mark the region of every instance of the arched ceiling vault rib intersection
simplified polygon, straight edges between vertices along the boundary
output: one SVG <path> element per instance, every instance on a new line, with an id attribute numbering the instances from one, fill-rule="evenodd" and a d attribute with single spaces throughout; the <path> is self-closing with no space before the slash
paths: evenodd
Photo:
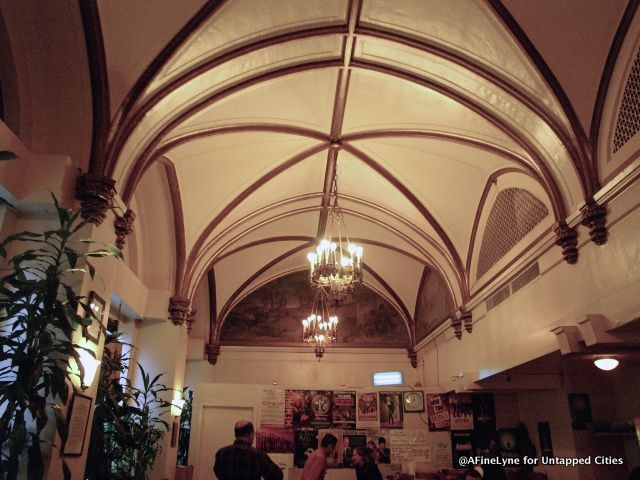
<path id="1" fill-rule="evenodd" d="M 185 279 L 187 286 L 187 297 L 193 294 L 199 282 L 199 278 L 207 271 L 215 267 L 217 263 L 227 257 L 245 249 L 266 243 L 290 240 L 297 240 L 313 242 L 314 238 L 302 236 L 282 236 L 254 241 L 231 250 L 225 251 L 240 240 L 249 232 L 287 216 L 293 215 L 307 209 L 290 211 L 274 216 L 244 230 L 213 252 L 209 251 L 215 246 L 216 238 L 206 244 L 191 270 L 191 276 Z M 463 298 L 464 287 L 460 284 L 461 279 L 459 275 L 456 276 L 457 288 L 452 284 L 449 276 L 437 260 L 427 250 L 409 236 L 376 218 L 348 209 L 343 209 L 346 214 L 360 218 L 377 225 L 391 232 L 419 252 L 422 258 L 416 256 L 405 250 L 392 245 L 365 238 L 351 238 L 355 242 L 365 245 L 375 245 L 402 254 L 418 262 L 435 269 L 441 274 L 445 281 L 452 305 L 460 304 L 454 291 L 458 291 Z M 407 220 L 394 213 L 372 203 L 346 195 L 345 199 L 364 204 L 390 216 L 403 223 L 420 237 L 424 239 L 431 245 L 446 259 L 446 252 L 431 237 Z M 454 264 L 448 264 L 452 271 L 457 274 Z"/>
<path id="2" fill-rule="evenodd" d="M 515 143 L 524 148 L 538 167 L 550 191 L 556 219 L 560 220 L 566 218 L 569 199 L 563 195 L 553 174 L 547 166 L 544 155 L 519 132 L 498 115 L 490 111 L 469 98 L 462 95 L 443 84 L 384 64 L 361 60 L 354 60 L 351 64 L 355 67 L 377 72 L 399 78 L 428 88 L 446 96 L 451 99 L 477 113 L 510 137 Z M 574 172 L 578 173 L 574 162 L 572 164 Z M 579 183 L 584 188 L 583 182 Z"/>
<path id="3" fill-rule="evenodd" d="M 525 102 L 551 126 L 560 137 L 562 142 L 569 151 L 575 152 L 575 145 L 567 138 L 566 133 L 549 115 L 542 106 L 537 106 L 537 102 L 514 84 L 496 72 L 492 72 L 484 65 L 465 58 L 463 54 L 453 55 L 451 51 L 444 50 L 435 43 L 431 45 L 424 41 L 419 41 L 417 46 L 426 51 L 433 51 L 447 60 L 456 62 L 471 71 L 477 71 L 495 85 L 506 90 Z M 212 59 L 186 72 L 180 79 L 184 82 L 209 68 L 213 68 L 225 59 L 240 56 L 250 51 L 254 51 L 261 48 L 268 44 L 275 44 L 297 38 L 296 35 L 310 35 L 301 31 L 297 31 L 259 39 L 254 42 L 236 47 L 230 51 L 219 53 Z M 118 154 L 131 131 L 138 122 L 133 120 L 125 123 L 125 127 L 119 129 L 118 133 L 122 140 L 114 143 L 109 159 L 109 172 L 111 173 Z M 381 36 L 393 35 L 394 40 L 403 43 L 416 44 L 416 40 L 409 37 L 405 34 L 387 31 L 378 27 L 367 26 L 362 28 L 369 34 L 377 34 Z M 147 99 L 135 112 L 142 112 L 151 107 L 158 98 L 154 97 L 151 99 Z M 350 6 L 351 15 L 350 22 L 353 22 L 353 13 L 359 11 L 360 1 Z M 340 28 L 342 33 L 346 32 L 346 26 L 333 26 L 323 28 Z M 337 31 L 331 30 L 326 32 L 322 31 L 313 34 L 333 34 Z M 129 185 L 127 185 L 125 197 L 130 198 Z M 351 62 L 351 58 L 346 58 L 342 61 L 347 65 Z M 168 87 L 163 95 L 169 94 L 173 90 Z M 359 26 L 355 26 L 355 35 L 357 35 Z M 175 49 L 180 45 L 176 44 Z M 159 136 L 163 136 L 162 131 Z M 581 179 L 581 184 L 585 183 Z"/>
<path id="4" fill-rule="evenodd" d="M 135 167 L 130 167 L 123 177 L 115 180 L 122 182 L 124 186 L 122 197 L 125 202 L 130 200 L 141 177 L 148 163 L 155 161 L 157 150 L 169 133 L 189 118 L 205 108 L 234 93 L 242 90 L 252 85 L 290 74 L 302 71 L 342 66 L 341 60 L 319 60 L 278 68 L 253 76 L 214 92 L 201 99 L 198 104 L 181 112 L 158 131 L 131 163 Z M 113 175 L 113 168 L 109 174 Z"/>

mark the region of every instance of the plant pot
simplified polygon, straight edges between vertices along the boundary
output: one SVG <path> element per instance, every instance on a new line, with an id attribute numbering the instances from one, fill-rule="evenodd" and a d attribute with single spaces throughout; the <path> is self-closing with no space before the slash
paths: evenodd
<path id="1" fill-rule="evenodd" d="M 176 466 L 175 480 L 192 480 L 193 476 L 193 471 L 194 467 L 191 465 L 187 465 L 189 466 Z"/>

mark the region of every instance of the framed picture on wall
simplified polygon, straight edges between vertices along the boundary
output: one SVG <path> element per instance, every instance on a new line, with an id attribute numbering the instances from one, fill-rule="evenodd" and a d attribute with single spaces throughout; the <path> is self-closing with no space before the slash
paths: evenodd
<path id="1" fill-rule="evenodd" d="M 424 391 L 404 391 L 403 394 L 403 407 L 405 412 L 425 412 Z"/>
<path id="2" fill-rule="evenodd" d="M 83 451 L 84 440 L 89 418 L 93 398 L 76 392 L 73 397 L 69 410 L 67 421 L 68 425 L 68 434 L 66 442 L 63 448 L 63 455 L 68 456 L 81 456 Z"/>
<path id="3" fill-rule="evenodd" d="M 83 326 L 83 336 L 89 340 L 97 344 L 98 342 L 103 328 L 104 312 L 106 304 L 104 300 L 95 292 L 91 291 L 88 296 L 87 303 L 91 313 L 85 312 L 85 317 L 91 317 L 91 323 L 87 326 Z"/>

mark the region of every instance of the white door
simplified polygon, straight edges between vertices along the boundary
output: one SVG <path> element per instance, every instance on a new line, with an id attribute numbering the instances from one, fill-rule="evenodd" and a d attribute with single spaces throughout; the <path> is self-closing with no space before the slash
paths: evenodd
<path id="1" fill-rule="evenodd" d="M 237 421 L 243 419 L 252 421 L 255 426 L 254 411 L 254 407 L 217 406 L 204 404 L 201 417 L 199 450 L 197 458 L 198 464 L 194 466 L 194 479 L 203 480 L 208 480 L 217 479 L 213 472 L 213 467 L 216 451 L 225 446 L 232 444 L 234 440 L 234 426 Z"/>

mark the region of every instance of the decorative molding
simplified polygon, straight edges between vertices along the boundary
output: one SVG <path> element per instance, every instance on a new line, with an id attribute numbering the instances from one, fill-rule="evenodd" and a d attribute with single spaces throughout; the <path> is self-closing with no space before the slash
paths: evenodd
<path id="1" fill-rule="evenodd" d="M 407 348 L 407 355 L 410 360 L 410 363 L 413 368 L 417 368 L 417 354 L 413 348 L 414 347 L 411 347 Z"/>
<path id="2" fill-rule="evenodd" d="M 454 313 L 451 317 L 451 327 L 453 328 L 455 336 L 460 340 L 461 340 L 462 336 L 462 322 L 461 318 L 458 317 L 456 313 Z"/>
<path id="3" fill-rule="evenodd" d="M 79 175 L 76 181 L 76 198 L 81 202 L 81 214 L 82 218 L 96 225 L 100 225 L 106 217 L 106 212 L 113 204 L 115 193 L 115 180 L 99 174 L 84 173 Z"/>
<path id="4" fill-rule="evenodd" d="M 556 234 L 556 238 L 555 245 L 561 246 L 564 259 L 568 264 L 576 264 L 578 259 L 577 238 L 577 233 L 576 229 L 568 226 L 566 221 L 562 220 L 554 226 L 554 231 Z"/>
<path id="5" fill-rule="evenodd" d="M 168 310 L 169 314 L 169 318 L 174 325 L 182 325 L 187 319 L 190 309 L 190 301 L 188 298 L 178 295 L 176 295 L 170 298 Z"/>
<path id="6" fill-rule="evenodd" d="M 592 241 L 597 245 L 601 245 L 606 244 L 608 232 L 606 226 L 606 217 L 607 211 L 606 206 L 600 205 L 592 198 L 587 200 L 585 205 L 580 209 L 582 216 L 581 224 L 589 229 L 589 233 Z"/>
<path id="7" fill-rule="evenodd" d="M 116 236 L 116 246 L 122 250 L 126 244 L 126 238 L 133 230 L 133 223 L 135 220 L 136 216 L 134 211 L 128 208 L 122 217 L 116 217 L 114 224 Z"/>
<path id="8" fill-rule="evenodd" d="M 462 323 L 466 332 L 468 333 L 472 333 L 473 326 L 472 319 L 472 312 L 463 306 L 461 306 L 458 312 L 460 320 Z"/>
<path id="9" fill-rule="evenodd" d="M 216 343 L 207 343 L 204 350 L 205 356 L 208 362 L 212 365 L 216 365 L 218 358 L 220 354 L 220 345 Z"/>
<path id="10" fill-rule="evenodd" d="M 196 319 L 197 310 L 193 309 L 190 309 L 188 313 L 186 318 L 187 328 L 187 333 L 191 333 L 193 325 Z"/>

